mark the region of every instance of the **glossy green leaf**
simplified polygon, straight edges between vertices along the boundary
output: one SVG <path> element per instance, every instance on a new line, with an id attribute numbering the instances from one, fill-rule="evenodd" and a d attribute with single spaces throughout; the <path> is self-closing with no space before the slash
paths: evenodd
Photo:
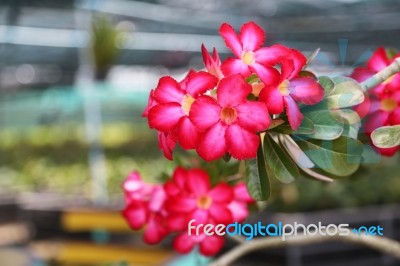
<path id="1" fill-rule="evenodd" d="M 326 76 L 322 76 L 318 78 L 318 80 L 320 84 L 324 89 L 325 91 L 325 95 L 328 95 L 333 89 L 335 85 L 331 78 L 330 78 Z"/>
<path id="2" fill-rule="evenodd" d="M 357 105 L 364 101 L 364 94 L 360 84 L 356 81 L 350 78 L 346 77 L 336 77 L 332 79 L 335 85 L 334 88 L 330 91 L 328 95 L 325 96 L 325 100 L 327 103 L 329 109 L 336 109 L 349 107 Z"/>
<path id="3" fill-rule="evenodd" d="M 308 117 L 304 117 L 301 124 L 298 129 L 299 130 L 293 131 L 292 129 L 288 123 L 289 122 L 284 123 L 272 129 L 274 130 L 272 131 L 284 134 L 311 134 L 315 132 L 314 124 L 313 123 Z"/>
<path id="4" fill-rule="evenodd" d="M 264 201 L 269 199 L 270 193 L 270 185 L 265 163 L 262 145 L 261 146 L 261 142 L 257 151 L 257 157 L 254 159 L 246 160 L 245 163 L 246 183 L 247 189 L 249 193 L 252 198 L 258 201 Z"/>
<path id="5" fill-rule="evenodd" d="M 279 180 L 284 183 L 290 183 L 294 181 L 299 175 L 299 170 L 297 166 L 290 157 L 272 138 L 270 134 L 266 134 L 264 138 L 264 152 L 265 160 L 269 168 L 275 177 Z"/>
<path id="6" fill-rule="evenodd" d="M 373 131 L 371 135 L 372 141 L 373 141 L 374 145 L 380 148 L 389 148 L 394 147 L 400 145 L 400 125 L 395 125 L 397 126 L 387 126 L 378 128 Z"/>
<path id="7" fill-rule="evenodd" d="M 347 176 L 355 172 L 359 167 L 361 160 L 361 155 L 363 151 L 363 146 L 361 143 L 354 139 L 343 136 L 331 141 L 327 141 L 314 139 L 306 139 L 299 136 L 294 136 L 296 142 L 304 152 L 315 164 L 319 168 L 330 174 L 338 176 Z"/>

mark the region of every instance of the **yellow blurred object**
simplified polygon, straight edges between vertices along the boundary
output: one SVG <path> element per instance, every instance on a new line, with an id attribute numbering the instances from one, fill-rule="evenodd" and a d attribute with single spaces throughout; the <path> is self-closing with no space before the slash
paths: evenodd
<path id="1" fill-rule="evenodd" d="M 62 214 L 62 218 L 61 220 L 63 229 L 70 232 L 78 232 L 98 230 L 105 230 L 111 232 L 132 232 L 127 223 L 123 217 L 120 212 L 111 211 L 95 210 L 67 210 Z"/>
<path id="2" fill-rule="evenodd" d="M 96 245 L 91 243 L 77 242 L 63 242 L 59 243 L 51 242 L 36 242 L 31 245 L 31 249 L 36 256 L 45 260 L 54 260 L 63 264 L 70 265 L 101 265 L 110 262 L 124 261 L 131 265 L 139 266 L 140 265 L 146 266 L 155 265 L 161 265 L 171 259 L 174 253 L 160 249 L 144 249 L 114 245 Z"/>

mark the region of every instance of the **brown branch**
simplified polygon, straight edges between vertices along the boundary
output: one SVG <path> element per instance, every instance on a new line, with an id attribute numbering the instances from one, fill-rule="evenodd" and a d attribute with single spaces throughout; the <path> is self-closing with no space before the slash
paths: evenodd
<path id="1" fill-rule="evenodd" d="M 315 244 L 333 241 L 341 241 L 347 243 L 356 244 L 370 248 L 392 256 L 400 260 L 400 243 L 396 241 L 384 237 L 372 236 L 342 235 L 324 236 L 320 235 L 310 236 L 300 236 L 296 236 L 288 237 L 284 242 L 281 237 L 269 237 L 261 239 L 257 239 L 250 241 L 242 242 L 235 239 L 237 242 L 242 243 L 223 255 L 209 265 L 210 266 L 226 266 L 243 256 L 254 251 L 271 248 L 277 248 L 296 245 L 302 245 Z"/>

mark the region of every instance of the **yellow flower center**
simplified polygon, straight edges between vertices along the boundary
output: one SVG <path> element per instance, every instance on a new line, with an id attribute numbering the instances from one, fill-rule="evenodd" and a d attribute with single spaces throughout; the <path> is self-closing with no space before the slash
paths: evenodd
<path id="1" fill-rule="evenodd" d="M 181 105 L 183 107 L 181 107 L 184 113 L 187 115 L 189 114 L 191 106 L 194 102 L 195 100 L 191 95 L 187 94 L 183 97 L 183 99 Z"/>
<path id="2" fill-rule="evenodd" d="M 198 197 L 197 203 L 197 207 L 201 209 L 207 209 L 211 206 L 212 200 L 212 198 L 210 196 L 206 195 L 207 196 L 203 196 L 199 198 Z"/>
<path id="3" fill-rule="evenodd" d="M 254 63 L 254 53 L 251 51 L 244 51 L 242 54 L 241 59 L 245 64 L 249 65 Z"/>
<path id="4" fill-rule="evenodd" d="M 284 96 L 290 95 L 289 94 L 289 82 L 288 80 L 284 80 L 278 87 L 279 92 Z"/>
<path id="5" fill-rule="evenodd" d="M 381 102 L 381 108 L 383 111 L 390 112 L 394 110 L 398 107 L 398 103 L 393 99 L 389 98 L 385 99 L 384 98 Z"/>
<path id="6" fill-rule="evenodd" d="M 385 80 L 382 84 L 387 84 L 391 82 L 392 82 L 393 78 L 394 80 L 395 74 L 391 76 Z"/>
<path id="7" fill-rule="evenodd" d="M 225 123 L 229 125 L 235 122 L 237 118 L 237 112 L 234 108 L 226 107 L 222 109 L 220 116 L 221 120 L 225 122 Z"/>

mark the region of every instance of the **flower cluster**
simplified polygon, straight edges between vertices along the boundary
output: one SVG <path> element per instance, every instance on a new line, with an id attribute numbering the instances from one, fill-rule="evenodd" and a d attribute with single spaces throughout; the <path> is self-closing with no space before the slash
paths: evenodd
<path id="1" fill-rule="evenodd" d="M 172 151 L 177 143 L 184 149 L 195 149 L 204 160 L 211 161 L 220 158 L 226 154 L 240 160 L 254 158 L 260 142 L 258 133 L 268 129 L 271 121 L 271 115 L 287 118 L 290 125 L 294 130 L 298 129 L 303 119 L 298 103 L 309 105 L 315 104 L 322 100 L 324 95 L 324 90 L 312 75 L 303 75 L 302 71 L 306 64 L 306 57 L 298 51 L 282 45 L 264 46 L 265 33 L 255 22 L 248 22 L 241 27 L 239 35 L 227 22 L 220 26 L 220 34 L 232 52 L 234 56 L 222 62 L 215 48 L 211 56 L 202 44 L 202 53 L 206 71 L 197 71 L 191 70 L 183 80 L 179 82 L 169 76 L 162 77 L 159 81 L 157 87 L 151 91 L 148 104 L 143 115 L 148 118 L 149 126 L 157 130 L 160 148 L 164 153 L 165 157 L 172 160 Z"/>
<path id="2" fill-rule="evenodd" d="M 144 242 L 151 244 L 157 244 L 169 234 L 175 234 L 173 245 L 175 250 L 184 253 L 191 251 L 195 245 L 199 245 L 199 250 L 203 255 L 210 256 L 214 255 L 222 248 L 224 241 L 221 235 L 206 236 L 202 231 L 199 235 L 188 234 L 188 222 L 194 219 L 196 224 L 227 224 L 235 222 L 242 222 L 249 214 L 248 205 L 254 202 L 248 193 L 244 183 L 239 183 L 234 186 L 221 182 L 215 186 L 211 186 L 209 174 L 200 169 L 186 169 L 178 167 L 173 174 L 172 178 L 163 185 L 145 183 L 137 172 L 131 173 L 126 179 L 123 185 L 126 204 L 123 214 L 132 229 L 137 230 L 144 228 Z"/>
<path id="3" fill-rule="evenodd" d="M 376 129 L 383 126 L 400 125 L 400 74 L 395 74 L 389 78 L 384 82 L 366 93 L 364 102 L 357 107 L 356 110 L 360 116 L 365 119 L 364 127 L 364 131 L 369 135 Z M 397 58 L 400 57 L 400 53 L 391 52 L 391 54 L 382 47 L 379 47 L 373 54 L 368 61 L 366 67 L 356 68 L 350 76 L 359 82 L 364 81 L 389 65 Z M 399 150 L 399 146 L 391 148 L 376 148 L 382 155 L 391 156 L 395 154 Z"/>

